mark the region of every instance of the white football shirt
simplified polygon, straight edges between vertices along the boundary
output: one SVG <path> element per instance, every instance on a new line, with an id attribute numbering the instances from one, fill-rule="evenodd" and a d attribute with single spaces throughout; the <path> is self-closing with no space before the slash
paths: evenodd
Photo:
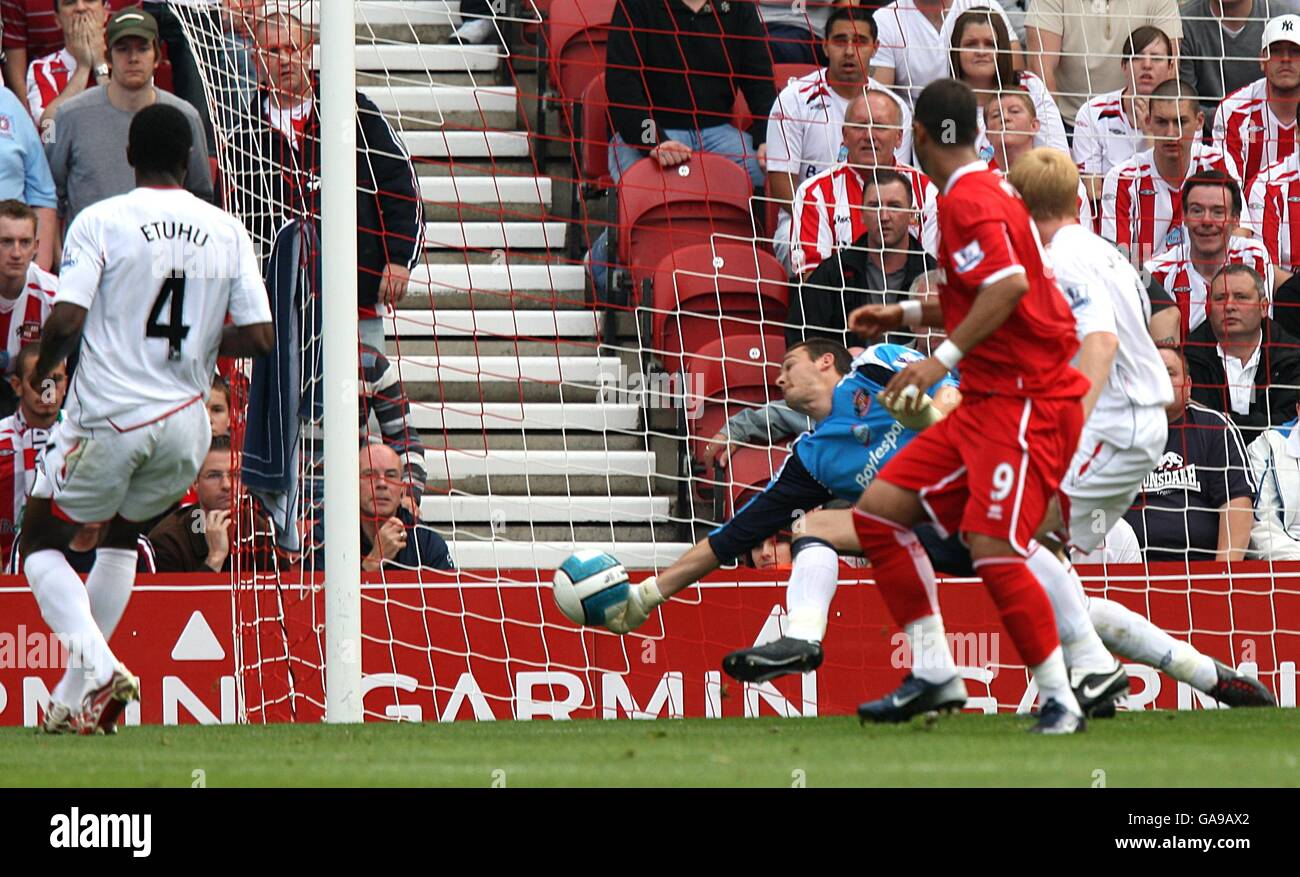
<path id="1" fill-rule="evenodd" d="M 237 326 L 272 322 L 268 299 L 249 235 L 236 218 L 181 189 L 141 187 L 97 203 L 79 213 L 67 231 L 56 304 L 66 302 L 88 309 L 82 337 L 81 356 L 66 401 L 68 419 L 83 430 L 108 425 L 122 432 L 145 425 L 208 395 L 226 316 Z"/>
<path id="2" fill-rule="evenodd" d="M 1057 231 L 1047 248 L 1058 285 L 1065 294 L 1076 320 L 1076 331 L 1080 340 L 1093 332 L 1107 332 L 1118 336 L 1118 345 L 1110 375 L 1085 428 L 1119 448 L 1127 448 L 1133 445 L 1136 422 L 1135 409 L 1157 405 L 1162 408 L 1173 401 L 1173 386 L 1148 330 L 1151 314 L 1151 304 L 1139 274 L 1115 247 L 1080 225 L 1069 225 Z"/>

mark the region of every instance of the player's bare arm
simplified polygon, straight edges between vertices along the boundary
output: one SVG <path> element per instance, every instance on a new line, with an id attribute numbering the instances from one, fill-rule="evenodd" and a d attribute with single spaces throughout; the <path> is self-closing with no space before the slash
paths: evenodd
<path id="1" fill-rule="evenodd" d="M 1090 387 L 1082 401 L 1085 419 L 1090 416 L 1098 400 L 1110 377 L 1119 343 L 1118 335 L 1108 332 L 1092 332 L 1083 338 L 1080 352 L 1079 369 L 1090 380 Z"/>
<path id="2" fill-rule="evenodd" d="M 984 341 L 1009 318 L 1030 287 L 1025 273 L 1016 273 L 999 280 L 980 291 L 966 317 L 951 334 L 946 344 L 954 346 L 963 353 L 967 353 Z M 897 374 L 886 388 L 885 393 L 888 398 L 895 398 L 909 387 L 915 387 L 915 392 L 922 392 L 948 373 L 949 367 L 935 355 L 921 362 L 911 364 Z M 928 301 L 923 307 L 923 316 L 926 307 L 934 305 Z"/>
<path id="3" fill-rule="evenodd" d="M 64 362 L 73 351 L 80 337 L 88 312 L 84 307 L 67 302 L 57 302 L 42 330 L 40 353 L 36 366 L 30 374 L 30 381 L 33 388 L 40 390 L 42 383 L 58 364 Z"/>
<path id="4" fill-rule="evenodd" d="M 228 326 L 224 328 L 219 350 L 219 355 L 238 357 L 255 357 L 266 356 L 274 350 L 275 342 L 274 328 L 272 323 L 260 323 L 244 326 Z"/>

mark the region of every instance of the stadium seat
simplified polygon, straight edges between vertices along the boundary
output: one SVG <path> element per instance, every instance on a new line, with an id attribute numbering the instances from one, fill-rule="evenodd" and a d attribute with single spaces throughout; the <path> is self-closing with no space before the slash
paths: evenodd
<path id="1" fill-rule="evenodd" d="M 720 241 L 715 244 L 697 244 L 666 254 L 655 268 L 648 314 L 649 332 L 645 333 L 664 368 L 673 373 L 679 369 L 684 352 L 703 350 L 707 344 L 725 337 L 780 329 L 775 324 L 785 321 L 789 294 L 784 267 L 770 254 L 744 243 Z"/>
<path id="2" fill-rule="evenodd" d="M 803 63 L 782 63 L 773 65 L 773 77 L 776 89 L 778 93 L 786 87 L 792 79 L 798 79 L 819 69 L 818 65 Z"/>
<path id="3" fill-rule="evenodd" d="M 785 350 L 784 337 L 779 331 L 768 333 L 737 334 L 708 342 L 699 351 L 685 356 L 684 370 L 687 375 L 686 391 L 690 400 L 686 409 L 687 432 L 694 445 L 692 456 L 698 457 L 698 450 L 720 429 L 727 419 L 743 410 L 781 399 L 782 395 L 776 384 Z"/>
<path id="4" fill-rule="evenodd" d="M 698 153 L 681 165 L 664 169 L 654 159 L 646 158 L 633 165 L 622 177 L 618 191 L 617 262 L 630 272 L 633 295 L 647 293 L 642 284 L 648 281 L 663 255 L 694 244 L 709 243 L 716 236 L 753 245 L 755 232 L 750 210 L 752 185 L 747 171 L 725 157 L 709 153 Z"/>
<path id="5" fill-rule="evenodd" d="M 715 479 L 724 488 L 715 492 L 715 519 L 720 522 L 728 520 L 755 495 L 760 492 L 777 473 L 790 453 L 788 443 L 784 443 L 767 448 L 749 447 L 738 448 L 731 454 L 729 466 L 715 468 Z"/>
<path id="6" fill-rule="evenodd" d="M 574 145 L 575 182 L 570 188 L 569 217 L 573 224 L 567 239 L 570 257 L 576 259 L 581 255 L 585 229 L 588 222 L 586 203 L 589 199 L 597 197 L 613 187 L 614 183 L 609 171 L 609 144 L 611 128 L 608 112 L 608 100 L 605 90 L 605 75 L 601 73 L 592 80 L 584 90 L 576 112 L 577 135 Z"/>
<path id="7" fill-rule="evenodd" d="M 543 28 L 544 44 L 548 82 L 539 92 L 550 92 L 559 101 L 561 116 L 568 131 L 574 130 L 569 110 L 582 94 L 586 86 L 595 76 L 604 72 L 609 26 L 616 5 L 615 0 L 552 0 Z"/>

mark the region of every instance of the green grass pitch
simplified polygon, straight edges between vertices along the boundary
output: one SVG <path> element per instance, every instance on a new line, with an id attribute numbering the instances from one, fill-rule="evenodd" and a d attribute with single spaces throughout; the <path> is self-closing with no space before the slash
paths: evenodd
<path id="1" fill-rule="evenodd" d="M 1087 734 L 1070 738 L 1037 738 L 1025 733 L 1028 717 L 961 715 L 897 726 L 860 727 L 854 718 L 615 721 L 371 724 L 358 727 L 315 725 L 126 727 L 114 738 L 45 737 L 30 729 L 0 729 L 0 786 L 120 786 L 189 787 L 200 777 L 208 787 L 255 786 L 694 786 L 815 787 L 838 786 L 1300 786 L 1300 711 L 1286 710 L 1143 712 L 1091 723 Z"/>

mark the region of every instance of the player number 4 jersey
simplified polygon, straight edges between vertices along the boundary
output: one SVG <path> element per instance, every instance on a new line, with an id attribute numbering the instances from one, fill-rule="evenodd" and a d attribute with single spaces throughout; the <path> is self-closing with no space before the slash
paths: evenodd
<path id="1" fill-rule="evenodd" d="M 272 322 L 271 312 L 250 237 L 237 219 L 183 190 L 144 187 L 94 204 L 79 214 L 67 231 L 57 302 L 68 302 L 88 309 L 82 338 L 81 357 L 66 403 L 69 421 L 84 429 L 107 425 L 123 431 L 147 424 L 208 395 L 226 315 L 238 326 Z"/>

